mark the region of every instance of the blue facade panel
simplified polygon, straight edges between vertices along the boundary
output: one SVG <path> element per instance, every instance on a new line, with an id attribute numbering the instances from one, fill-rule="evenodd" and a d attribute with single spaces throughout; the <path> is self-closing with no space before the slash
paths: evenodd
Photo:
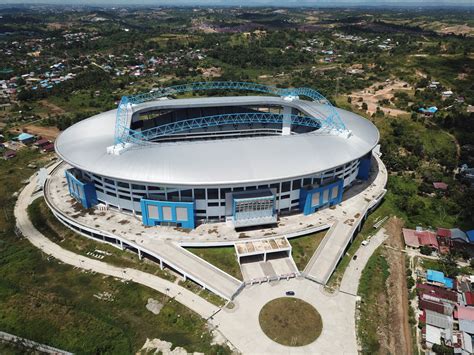
<path id="1" fill-rule="evenodd" d="M 81 203 L 84 208 L 90 208 L 98 203 L 96 191 L 94 184 L 89 182 L 83 182 L 77 178 L 72 174 L 70 170 L 67 170 L 65 174 L 66 176 L 69 192 L 71 196 Z"/>
<path id="2" fill-rule="evenodd" d="M 304 188 L 300 190 L 300 199 L 299 203 L 300 209 L 304 214 L 304 215 L 308 215 L 315 212 L 315 211 L 324 207 L 331 206 L 339 203 L 342 201 L 343 189 L 343 180 L 341 179 L 328 185 L 308 190 Z"/>
<path id="3" fill-rule="evenodd" d="M 164 223 L 173 223 L 184 228 L 195 229 L 194 202 L 182 202 L 166 201 L 150 200 L 142 198 L 140 202 L 141 203 L 142 219 L 142 223 L 147 226 L 155 226 Z"/>
<path id="4" fill-rule="evenodd" d="M 371 164 L 372 153 L 371 152 L 367 154 L 367 155 L 360 159 L 359 171 L 358 172 L 357 178 L 363 180 L 368 180 L 370 174 Z"/>

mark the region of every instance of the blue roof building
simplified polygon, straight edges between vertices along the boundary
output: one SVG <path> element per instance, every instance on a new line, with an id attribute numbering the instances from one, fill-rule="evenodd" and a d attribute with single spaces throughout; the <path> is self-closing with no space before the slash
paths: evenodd
<path id="1" fill-rule="evenodd" d="M 469 230 L 471 231 L 467 231 L 466 234 L 470 243 L 474 243 L 474 230 Z"/>
<path id="2" fill-rule="evenodd" d="M 426 277 L 428 282 L 441 284 L 442 285 L 447 288 L 452 289 L 454 286 L 454 280 L 446 277 L 445 278 L 444 273 L 436 270 L 428 269 L 427 272 Z"/>
<path id="3" fill-rule="evenodd" d="M 34 136 L 28 133 L 21 133 L 17 138 L 20 142 L 24 143 L 31 142 L 33 140 Z"/>
<path id="4" fill-rule="evenodd" d="M 439 109 L 435 106 L 432 106 L 427 109 L 423 108 L 420 108 L 419 111 L 426 114 L 433 114 L 437 112 L 438 110 Z"/>

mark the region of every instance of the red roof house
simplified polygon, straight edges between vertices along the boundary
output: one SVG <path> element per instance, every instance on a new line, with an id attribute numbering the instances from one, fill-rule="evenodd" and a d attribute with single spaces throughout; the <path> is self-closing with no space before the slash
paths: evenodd
<path id="1" fill-rule="evenodd" d="M 422 310 L 430 310 L 441 314 L 445 314 L 445 306 L 443 303 L 434 301 L 426 300 L 421 299 L 420 301 L 419 299 L 419 308 Z"/>
<path id="2" fill-rule="evenodd" d="M 446 190 L 448 189 L 448 185 L 446 183 L 442 182 L 434 182 L 433 185 L 435 189 L 442 190 Z"/>
<path id="3" fill-rule="evenodd" d="M 416 232 L 416 233 L 418 237 L 419 244 L 423 246 L 429 246 L 436 249 L 439 249 L 438 240 L 437 242 L 436 234 L 432 232 L 428 231 L 425 231 L 421 232 Z"/>
<path id="4" fill-rule="evenodd" d="M 50 152 L 54 151 L 54 145 L 53 143 L 49 143 L 49 144 L 43 146 L 42 148 L 43 152 Z"/>
<path id="5" fill-rule="evenodd" d="M 411 229 L 404 228 L 402 229 L 404 240 L 406 245 L 412 247 L 417 248 L 421 245 L 419 245 L 418 236 L 416 235 L 416 231 Z"/>
<path id="6" fill-rule="evenodd" d="M 474 292 L 470 291 L 471 292 L 464 292 L 464 296 L 466 303 L 466 305 L 470 306 L 474 305 Z"/>
<path id="7" fill-rule="evenodd" d="M 429 295 L 440 300 L 447 300 L 453 302 L 457 302 L 458 300 L 458 296 L 456 292 L 435 286 L 430 285 L 426 284 L 417 284 L 416 288 L 418 293 L 420 297 L 424 294 Z"/>
<path id="8" fill-rule="evenodd" d="M 427 246 L 431 247 L 435 249 L 439 249 L 438 240 L 437 242 L 436 234 L 432 232 L 428 231 L 418 231 L 410 229 L 404 228 L 402 230 L 405 243 L 408 246 L 416 248 L 420 246 Z"/>
<path id="9" fill-rule="evenodd" d="M 455 311 L 454 316 L 460 320 L 469 320 L 474 321 L 474 307 L 466 307 L 458 305 L 457 307 L 457 311 Z"/>
<path id="10" fill-rule="evenodd" d="M 451 237 L 451 233 L 450 229 L 443 228 L 439 228 L 438 227 L 437 232 L 438 237 L 445 238 L 449 238 Z"/>
<path id="11" fill-rule="evenodd" d="M 47 139 L 43 139 L 45 138 L 38 140 L 34 143 L 35 146 L 42 147 L 48 144 L 50 144 L 50 141 Z"/>

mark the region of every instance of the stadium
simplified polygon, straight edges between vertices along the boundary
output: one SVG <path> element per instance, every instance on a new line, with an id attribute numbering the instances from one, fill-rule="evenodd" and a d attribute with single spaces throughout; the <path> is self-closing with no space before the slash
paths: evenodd
<path id="1" fill-rule="evenodd" d="M 122 97 L 117 109 L 102 113 L 77 123 L 64 131 L 55 142 L 56 153 L 69 166 L 65 173 L 69 192 L 84 208 L 97 207 L 116 210 L 140 219 L 145 226 L 166 225 L 192 229 L 200 224 L 214 222 L 225 222 L 236 229 L 277 224 L 279 216 L 294 214 L 308 215 L 341 202 L 344 194 L 358 181 L 368 179 L 371 167 L 372 153 L 379 140 L 379 132 L 371 122 L 355 114 L 335 107 L 317 91 L 307 88 L 284 89 L 260 84 L 233 82 L 198 82 L 153 90 L 149 93 Z M 186 94 L 186 98 L 173 98 L 181 94 Z M 193 97 L 198 92 L 201 96 Z"/>

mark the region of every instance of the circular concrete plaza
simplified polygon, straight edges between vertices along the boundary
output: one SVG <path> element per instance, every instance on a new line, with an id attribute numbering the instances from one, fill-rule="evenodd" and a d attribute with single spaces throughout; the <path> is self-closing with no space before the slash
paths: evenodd
<path id="1" fill-rule="evenodd" d="M 310 304 L 300 299 L 293 297 L 281 297 L 270 301 L 264 305 L 259 314 L 259 323 L 264 333 L 272 340 L 280 344 L 288 346 L 303 346 L 312 343 L 318 338 L 322 331 L 322 321 L 321 316 L 317 310 Z"/>

